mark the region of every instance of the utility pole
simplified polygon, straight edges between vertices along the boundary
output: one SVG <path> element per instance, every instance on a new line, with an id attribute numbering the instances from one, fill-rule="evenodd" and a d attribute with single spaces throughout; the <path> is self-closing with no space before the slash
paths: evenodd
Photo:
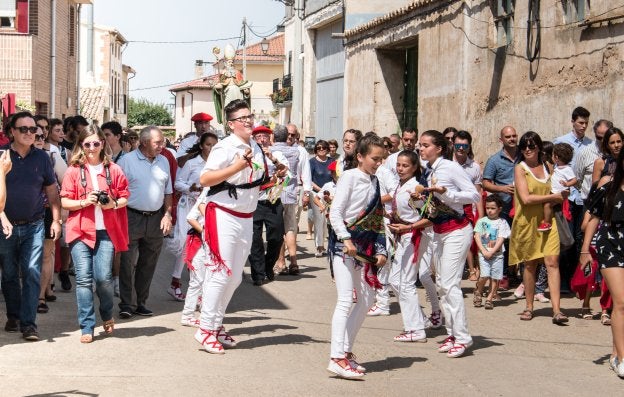
<path id="1" fill-rule="evenodd" d="M 246 36 L 247 26 L 246 17 L 244 17 L 243 20 L 243 47 L 242 51 L 243 57 L 243 68 L 242 72 L 243 76 L 243 80 L 246 80 Z"/>

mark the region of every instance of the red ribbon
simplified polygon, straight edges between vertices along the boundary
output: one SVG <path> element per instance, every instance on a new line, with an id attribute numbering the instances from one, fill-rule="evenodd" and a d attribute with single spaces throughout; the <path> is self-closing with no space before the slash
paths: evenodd
<path id="1" fill-rule="evenodd" d="M 201 235 L 194 233 L 187 236 L 186 241 L 186 249 L 185 262 L 190 272 L 196 270 L 192 264 L 193 259 L 197 253 L 200 249 L 202 244 Z"/>

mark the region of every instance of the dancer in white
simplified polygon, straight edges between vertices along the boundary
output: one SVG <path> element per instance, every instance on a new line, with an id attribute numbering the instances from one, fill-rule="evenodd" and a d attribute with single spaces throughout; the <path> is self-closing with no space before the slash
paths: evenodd
<path id="1" fill-rule="evenodd" d="M 357 152 L 358 167 L 344 172 L 337 182 L 336 192 L 330 211 L 330 221 L 336 238 L 329 254 L 333 256 L 335 282 L 337 293 L 337 301 L 332 320 L 331 353 L 328 370 L 343 378 L 358 378 L 364 375 L 365 368 L 358 364 L 352 351 L 355 339 L 374 297 L 374 289 L 381 287 L 374 270 L 374 266 L 384 266 L 387 259 L 380 188 L 375 172 L 382 162 L 384 149 L 382 140 L 378 136 L 371 135 L 363 138 L 357 143 Z M 357 303 L 353 302 L 353 293 L 355 289 Z"/>
<path id="2" fill-rule="evenodd" d="M 222 325 L 225 311 L 234 292 L 242 280 L 243 268 L 250 251 L 253 229 L 253 213 L 256 208 L 260 185 L 266 181 L 266 161 L 261 148 L 251 139 L 254 117 L 245 100 L 234 100 L 224 108 L 227 124 L 232 134 L 215 145 L 210 154 L 199 182 L 205 187 L 210 187 L 206 209 L 205 226 L 205 237 L 209 250 L 209 260 L 211 268 L 204 280 L 200 328 L 195 335 L 195 339 L 210 353 L 224 353 L 223 347 L 233 347 L 237 344 L 225 331 Z"/>
<path id="3" fill-rule="evenodd" d="M 461 357 L 473 342 L 467 328 L 465 308 L 460 284 L 465 262 L 472 240 L 472 227 L 463 210 L 463 205 L 475 203 L 479 200 L 479 195 L 469 177 L 458 164 L 443 158 L 447 153 L 448 142 L 440 132 L 429 129 L 420 136 L 420 152 L 422 159 L 427 161 L 431 171 L 427 180 L 428 186 L 425 190 L 429 195 L 430 200 L 427 206 L 428 217 L 433 223 L 434 241 L 437 245 L 436 252 L 438 260 L 436 264 L 436 278 L 448 336 L 439 347 L 437 351 L 447 353 L 447 357 Z"/>

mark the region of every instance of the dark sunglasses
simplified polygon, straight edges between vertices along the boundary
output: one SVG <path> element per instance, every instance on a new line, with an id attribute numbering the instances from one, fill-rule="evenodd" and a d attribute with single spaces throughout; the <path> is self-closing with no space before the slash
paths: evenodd
<path id="1" fill-rule="evenodd" d="M 31 127 L 25 126 L 19 126 L 21 127 L 16 127 L 14 128 L 20 132 L 20 133 L 25 134 L 27 133 L 36 134 L 36 133 L 39 128 L 40 127 L 35 126 Z"/>
<path id="2" fill-rule="evenodd" d="M 455 151 L 456 150 L 463 150 L 465 151 L 469 149 L 470 145 L 465 143 L 461 144 L 457 143 L 459 144 L 454 144 Z"/>
<path id="3" fill-rule="evenodd" d="M 35 141 L 43 141 L 44 139 L 44 134 L 35 134 Z"/>
<path id="4" fill-rule="evenodd" d="M 533 144 L 529 144 L 524 147 L 520 149 L 522 150 L 527 150 L 525 149 L 534 150 L 537 148 L 537 145 Z"/>
<path id="5" fill-rule="evenodd" d="M 86 149 L 97 148 L 99 148 L 102 144 L 103 143 L 99 141 L 95 141 L 93 142 L 83 142 L 82 147 Z"/>
<path id="6" fill-rule="evenodd" d="M 318 151 L 323 150 L 328 151 L 329 149 L 329 147 L 321 146 L 319 146 L 314 149 Z"/>

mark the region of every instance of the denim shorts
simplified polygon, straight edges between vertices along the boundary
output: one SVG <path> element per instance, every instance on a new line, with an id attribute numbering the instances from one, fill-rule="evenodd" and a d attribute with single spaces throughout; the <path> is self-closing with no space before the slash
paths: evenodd
<path id="1" fill-rule="evenodd" d="M 494 280 L 500 280 L 503 278 L 503 274 L 504 256 L 501 254 L 493 256 L 491 259 L 485 259 L 481 253 L 479 253 L 480 273 L 480 277 L 486 278 L 490 278 L 490 277 Z"/>

